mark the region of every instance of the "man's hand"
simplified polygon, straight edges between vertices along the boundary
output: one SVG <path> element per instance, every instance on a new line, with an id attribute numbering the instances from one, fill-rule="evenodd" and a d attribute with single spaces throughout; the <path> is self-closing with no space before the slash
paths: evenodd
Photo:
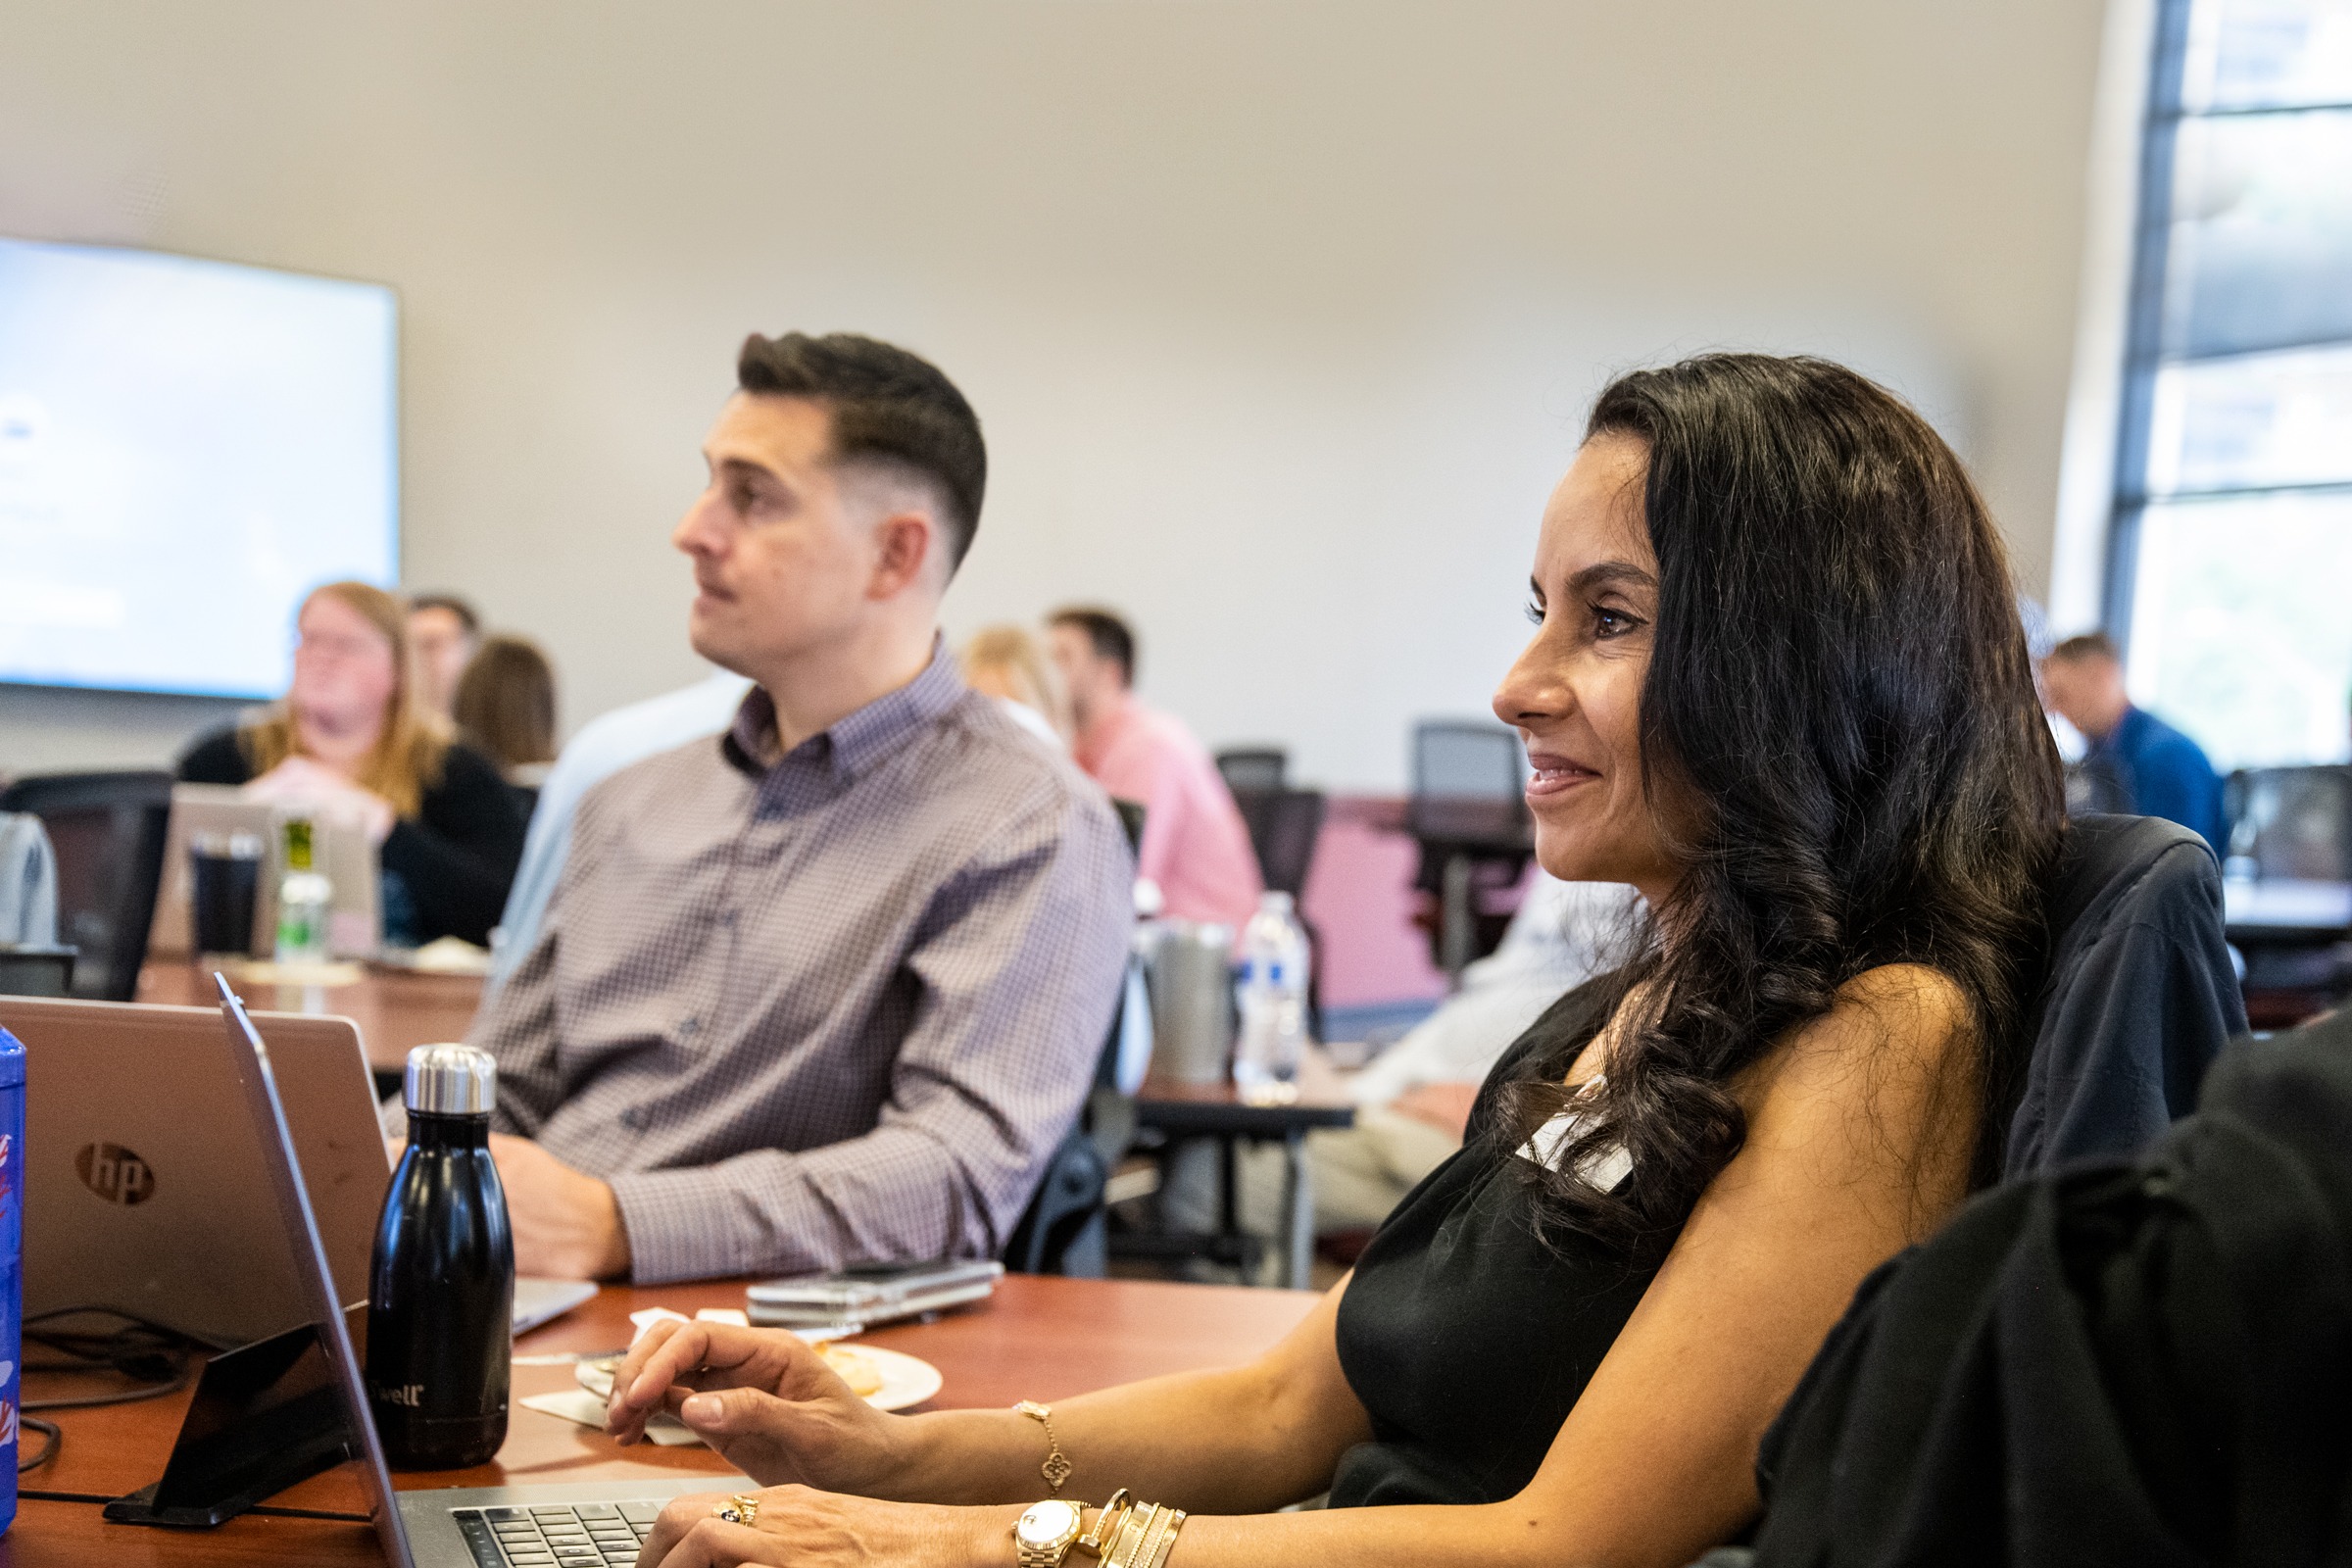
<path id="1" fill-rule="evenodd" d="M 628 1240 L 611 1186 L 566 1166 L 531 1140 L 493 1132 L 489 1141 L 505 1193 L 514 1234 L 517 1273 L 560 1278 L 605 1279 L 625 1275 L 631 1263 Z"/>

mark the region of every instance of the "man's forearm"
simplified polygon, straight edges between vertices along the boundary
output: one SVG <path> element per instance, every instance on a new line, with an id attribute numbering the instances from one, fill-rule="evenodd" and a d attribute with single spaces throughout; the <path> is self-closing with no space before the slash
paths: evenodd
<path id="1" fill-rule="evenodd" d="M 707 1166 L 615 1174 L 609 1179 L 629 1242 L 637 1283 L 810 1272 L 861 1261 L 917 1261 L 941 1256 L 988 1256 L 995 1241 L 988 1214 L 963 1169 L 936 1139 L 905 1126 L 885 1126 L 858 1138 L 802 1152 L 763 1150 Z"/>

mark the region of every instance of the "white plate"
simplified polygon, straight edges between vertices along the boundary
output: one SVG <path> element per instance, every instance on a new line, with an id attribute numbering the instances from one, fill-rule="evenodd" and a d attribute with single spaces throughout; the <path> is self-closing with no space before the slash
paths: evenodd
<path id="1" fill-rule="evenodd" d="M 899 1351 L 868 1345 L 844 1345 L 843 1350 L 853 1350 L 866 1358 L 882 1379 L 882 1388 L 865 1397 L 868 1403 L 879 1410 L 894 1411 L 924 1402 L 938 1394 L 944 1386 L 944 1377 L 935 1366 L 917 1357 Z M 610 1400 L 616 1358 L 582 1361 L 575 1367 L 575 1377 L 581 1386 L 606 1400 Z"/>

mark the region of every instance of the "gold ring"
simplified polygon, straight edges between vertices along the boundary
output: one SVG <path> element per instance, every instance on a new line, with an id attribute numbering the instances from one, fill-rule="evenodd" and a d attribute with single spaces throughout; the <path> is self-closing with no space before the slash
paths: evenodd
<path id="1" fill-rule="evenodd" d="M 754 1494 L 734 1494 L 728 1501 L 713 1508 L 712 1515 L 725 1522 L 748 1527 L 755 1526 L 760 1510 L 760 1499 Z"/>

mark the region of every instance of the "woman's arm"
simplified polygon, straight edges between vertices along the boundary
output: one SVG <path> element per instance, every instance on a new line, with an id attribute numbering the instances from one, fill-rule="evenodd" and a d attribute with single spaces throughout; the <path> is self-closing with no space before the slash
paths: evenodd
<path id="1" fill-rule="evenodd" d="M 1341 1370 L 1336 1349 L 1336 1313 L 1347 1283 L 1343 1281 L 1283 1340 L 1251 1363 L 1226 1370 L 1181 1374 L 1131 1384 L 1054 1404 L 1054 1435 L 1074 1468 L 1062 1490 L 1071 1496 L 1098 1500 L 1123 1485 L 1140 1495 L 1203 1513 L 1254 1513 L 1275 1509 L 1324 1492 L 1343 1452 L 1371 1437 L 1369 1420 Z M 922 1416 L 910 1457 L 911 1495 L 938 1501 L 1027 1503 L 1047 1494 L 1040 1468 L 1049 1452 L 1041 1424 L 1017 1412 L 965 1410 Z"/>
<path id="2" fill-rule="evenodd" d="M 616 1378 L 609 1428 L 625 1443 L 639 1436 L 646 1415 L 666 1406 L 753 1477 L 878 1497 L 936 1503 L 1030 1502 L 1048 1494 L 1046 1430 L 1037 1420 L 1008 1409 L 943 1411 L 908 1417 L 881 1415 L 853 1396 L 813 1350 L 789 1336 L 698 1323 L 655 1328 L 631 1352 Z M 1189 1508 L 1242 1513 L 1274 1508 L 1323 1491 L 1343 1451 L 1369 1437 L 1369 1423 L 1338 1365 L 1333 1323 L 1345 1281 L 1282 1341 L 1247 1366 L 1152 1379 L 1054 1404 L 1054 1436 L 1072 1467 L 1063 1494 L 1096 1500 L 1119 1487 Z"/>

